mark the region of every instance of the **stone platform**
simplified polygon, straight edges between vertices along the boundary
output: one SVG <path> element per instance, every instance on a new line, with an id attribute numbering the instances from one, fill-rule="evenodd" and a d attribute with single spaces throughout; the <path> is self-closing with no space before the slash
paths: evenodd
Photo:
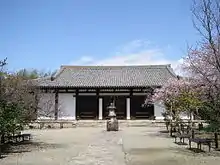
<path id="1" fill-rule="evenodd" d="M 47 120 L 42 121 L 38 121 L 30 123 L 26 128 L 37 129 L 48 129 L 52 128 L 54 129 L 67 128 L 86 127 L 105 127 L 106 125 L 106 120 L 79 120 L 75 121 L 61 120 L 56 121 L 52 120 Z M 163 120 L 118 120 L 118 124 L 123 127 L 163 127 L 165 126 L 165 124 Z M 199 121 L 195 121 L 193 122 L 197 123 L 201 122 L 201 120 Z M 203 120 L 202 122 L 204 122 Z"/>

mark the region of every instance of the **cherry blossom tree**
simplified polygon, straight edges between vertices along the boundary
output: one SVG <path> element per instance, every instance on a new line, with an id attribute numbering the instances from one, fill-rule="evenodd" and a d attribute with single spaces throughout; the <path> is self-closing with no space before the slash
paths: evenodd
<path id="1" fill-rule="evenodd" d="M 190 123 L 192 123 L 192 116 L 197 113 L 197 111 L 202 105 L 202 101 L 200 96 L 201 94 L 197 86 L 191 79 L 181 78 L 178 76 L 175 78 L 170 79 L 160 88 L 156 88 L 154 91 L 153 95 L 148 95 L 146 100 L 145 101 L 145 105 L 149 102 L 157 103 L 162 104 L 165 106 L 166 111 L 162 114 L 165 118 L 166 124 L 169 123 L 172 125 L 173 122 L 177 124 L 181 121 L 181 114 L 187 114 L 190 118 Z M 168 125 L 167 128 L 168 130 Z"/>
<path id="2" fill-rule="evenodd" d="M 166 84 L 160 88 L 155 90 L 154 94 L 151 99 L 154 102 L 158 102 L 164 104 L 166 108 L 166 110 L 165 114 L 169 116 L 171 120 L 167 119 L 164 121 L 168 121 L 170 125 L 174 124 L 178 125 L 181 120 L 181 114 L 187 114 L 190 118 L 190 123 L 192 123 L 192 117 L 203 104 L 203 103 L 200 96 L 201 94 L 199 90 L 195 84 L 190 80 L 173 78 L 173 79 L 168 80 Z M 167 128 L 168 130 L 168 125 Z"/>
<path id="3" fill-rule="evenodd" d="M 165 85 L 160 88 L 156 89 L 152 98 L 153 103 L 154 102 L 158 102 L 162 104 L 166 107 L 166 110 L 170 117 L 173 119 L 177 118 L 178 114 L 179 116 L 180 110 L 178 105 L 178 101 L 177 98 L 179 89 L 177 83 L 180 83 L 175 79 L 170 79 Z"/>
<path id="4" fill-rule="evenodd" d="M 201 96 L 204 103 L 203 105 L 202 111 L 205 115 L 207 120 L 209 120 L 214 129 L 217 130 L 220 128 L 220 0 L 203 0 L 199 1 L 194 1 L 192 8 L 193 18 L 193 22 L 196 29 L 199 33 L 202 39 L 197 43 L 196 47 L 191 47 L 186 58 L 184 59 L 184 63 L 183 67 L 187 70 L 189 75 L 194 78 L 194 82 L 199 89 L 202 94 Z"/>
<path id="5" fill-rule="evenodd" d="M 178 106 L 178 103 L 176 99 L 177 97 L 177 93 L 179 89 L 174 87 L 176 87 L 176 85 L 174 82 L 178 81 L 175 79 L 170 79 L 165 85 L 160 88 L 155 89 L 153 96 L 151 97 L 148 96 L 149 99 L 150 97 L 151 102 L 162 104 L 165 106 L 165 112 L 162 113 L 162 114 L 164 117 L 165 122 L 167 131 L 169 130 L 169 126 L 171 126 L 173 122 L 173 120 L 177 119 L 180 113 Z M 172 137 L 172 127 L 170 130 L 171 135 Z"/>

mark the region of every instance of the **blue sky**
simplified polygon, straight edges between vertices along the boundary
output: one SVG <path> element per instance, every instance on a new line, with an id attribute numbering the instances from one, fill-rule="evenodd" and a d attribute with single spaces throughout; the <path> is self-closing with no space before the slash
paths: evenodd
<path id="1" fill-rule="evenodd" d="M 199 37 L 192 25 L 190 9 L 191 0 L 107 0 L 44 0 L 0 0 L 0 60 L 7 56 L 10 69 L 28 68 L 49 69 L 54 69 L 64 64 L 81 65 L 126 65 L 149 64 L 158 64 L 171 63 L 174 68 L 178 62 L 185 55 L 187 44 L 194 44 Z"/>

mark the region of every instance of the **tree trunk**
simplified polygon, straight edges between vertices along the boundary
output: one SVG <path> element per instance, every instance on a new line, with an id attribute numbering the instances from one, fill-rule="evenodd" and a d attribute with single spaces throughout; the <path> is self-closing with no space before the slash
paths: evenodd
<path id="1" fill-rule="evenodd" d="M 169 123 L 168 122 L 170 121 L 165 121 L 166 126 L 166 130 L 169 131 Z"/>
<path id="2" fill-rule="evenodd" d="M 191 110 L 189 114 L 190 115 L 189 128 L 192 129 L 193 129 L 192 114 Z"/>
<path id="3" fill-rule="evenodd" d="M 173 128 L 172 123 L 171 121 L 170 130 L 170 136 L 172 137 Z"/>
<path id="4" fill-rule="evenodd" d="M 5 135 L 3 133 L 1 136 L 1 144 L 4 144 L 5 142 Z"/>
<path id="5" fill-rule="evenodd" d="M 218 146 L 218 133 L 216 131 L 214 134 L 215 147 L 217 150 Z"/>
<path id="6" fill-rule="evenodd" d="M 195 137 L 195 133 L 193 129 L 192 130 L 192 139 L 196 138 Z"/>

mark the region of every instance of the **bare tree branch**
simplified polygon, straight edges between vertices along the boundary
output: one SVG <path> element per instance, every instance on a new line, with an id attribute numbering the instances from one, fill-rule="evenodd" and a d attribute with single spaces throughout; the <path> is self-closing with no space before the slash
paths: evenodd
<path id="1" fill-rule="evenodd" d="M 214 122 L 218 121 L 220 127 L 220 117 L 219 119 L 220 111 L 220 104 L 219 100 L 220 96 L 220 0 L 193 0 L 192 9 L 193 20 L 193 24 L 195 28 L 199 33 L 201 37 L 201 42 L 198 42 L 197 47 L 188 49 L 188 53 L 187 57 L 184 61 L 184 66 L 187 71 L 195 78 L 195 84 L 199 85 L 202 84 L 201 89 L 203 93 L 203 99 L 205 103 L 207 110 L 209 112 L 209 118 Z"/>

